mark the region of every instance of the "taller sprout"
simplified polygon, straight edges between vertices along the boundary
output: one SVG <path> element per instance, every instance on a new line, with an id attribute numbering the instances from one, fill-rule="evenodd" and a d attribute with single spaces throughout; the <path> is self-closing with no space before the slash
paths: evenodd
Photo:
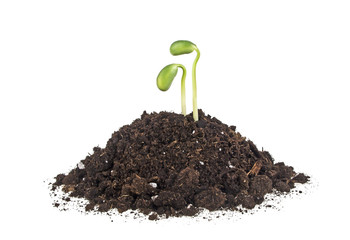
<path id="1" fill-rule="evenodd" d="M 193 51 L 197 51 L 197 55 L 193 63 L 192 70 L 192 78 L 193 98 L 193 115 L 194 121 L 198 121 L 198 117 L 197 96 L 196 75 L 196 69 L 197 63 L 200 57 L 200 52 L 196 45 L 193 43 L 189 41 L 185 40 L 178 40 L 180 41 L 175 41 L 170 47 L 170 53 L 175 56 L 179 55 L 192 53 Z"/>
<path id="2" fill-rule="evenodd" d="M 192 53 L 193 51 L 197 51 L 197 55 L 194 61 L 192 69 L 192 75 L 193 97 L 193 115 L 194 121 L 198 121 L 197 95 L 196 76 L 196 67 L 200 54 L 199 50 L 196 45 L 189 41 L 179 40 L 171 44 L 170 50 L 171 54 L 175 56 L 179 55 Z M 183 74 L 181 82 L 181 95 L 182 111 L 183 115 L 186 115 L 186 106 L 185 87 L 186 69 L 183 65 L 179 64 L 170 64 L 163 68 L 159 74 L 157 78 L 157 85 L 159 89 L 163 91 L 167 91 L 170 87 L 177 73 L 179 67 L 183 69 Z"/>

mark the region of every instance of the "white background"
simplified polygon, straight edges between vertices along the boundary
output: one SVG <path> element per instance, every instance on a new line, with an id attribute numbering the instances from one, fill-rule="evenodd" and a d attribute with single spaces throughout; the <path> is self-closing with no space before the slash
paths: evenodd
<path id="1" fill-rule="evenodd" d="M 348 227 L 349 205 L 349 136 L 350 24 L 350 6 L 348 1 L 179 1 L 14 1 L 0 1 L 0 129 L 1 165 L 0 169 L 1 239 L 65 239 L 108 239 L 124 237 L 146 239 L 210 239 L 214 238 L 275 239 L 326 239 L 349 239 Z M 171 89 L 165 93 L 158 90 L 155 83 L 156 76 L 162 67 L 170 63 L 183 63 L 190 71 L 194 54 L 175 57 L 169 54 L 169 45 L 180 38 L 195 42 L 202 53 L 197 67 L 198 107 L 228 124 L 237 126 L 237 130 L 271 153 L 277 161 L 282 161 L 312 176 L 318 186 L 312 193 L 290 201 L 286 200 L 282 210 L 262 212 L 236 221 L 225 220 L 183 223 L 181 219 L 158 223 L 127 220 L 120 223 L 112 222 L 105 216 L 84 215 L 73 211 L 61 212 L 54 208 L 46 186 L 43 181 L 71 168 L 97 145 L 103 147 L 113 132 L 141 115 L 144 109 L 150 112 L 163 110 L 180 112 L 180 78 L 176 79 Z M 192 110 L 190 76 L 187 85 L 187 109 Z"/>

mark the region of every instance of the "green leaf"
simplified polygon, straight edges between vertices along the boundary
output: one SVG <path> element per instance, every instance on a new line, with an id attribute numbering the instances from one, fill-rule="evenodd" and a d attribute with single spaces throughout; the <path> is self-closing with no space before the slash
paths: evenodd
<path id="1" fill-rule="evenodd" d="M 178 70 L 178 64 L 169 64 L 162 69 L 158 75 L 157 80 L 157 85 L 159 89 L 163 91 L 167 91 L 170 87 L 174 79 L 177 74 Z"/>
<path id="2" fill-rule="evenodd" d="M 188 54 L 192 52 L 197 48 L 196 45 L 189 41 L 185 40 L 178 40 L 180 41 L 176 41 L 171 45 L 170 50 L 171 54 L 176 56 L 177 55 Z"/>

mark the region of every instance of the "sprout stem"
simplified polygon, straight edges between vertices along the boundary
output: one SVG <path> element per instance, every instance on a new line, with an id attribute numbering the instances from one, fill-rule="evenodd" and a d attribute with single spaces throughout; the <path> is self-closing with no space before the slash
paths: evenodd
<path id="1" fill-rule="evenodd" d="M 193 117 L 195 122 L 198 121 L 198 115 L 197 98 L 197 93 L 196 76 L 196 66 L 198 61 L 200 57 L 200 52 L 198 48 L 196 46 L 195 49 L 196 53 L 197 51 L 197 55 L 194 61 L 192 69 L 192 79 L 193 97 Z"/>
<path id="2" fill-rule="evenodd" d="M 186 90 L 185 85 L 186 73 L 186 69 L 183 65 L 179 64 L 178 63 L 178 67 L 182 68 L 183 72 L 182 78 L 181 81 L 181 101 L 182 113 L 185 117 L 186 115 Z"/>

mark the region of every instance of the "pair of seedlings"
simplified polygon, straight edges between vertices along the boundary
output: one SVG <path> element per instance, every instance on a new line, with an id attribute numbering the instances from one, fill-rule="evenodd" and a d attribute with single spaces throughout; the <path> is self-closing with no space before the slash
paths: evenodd
<path id="1" fill-rule="evenodd" d="M 181 64 L 169 64 L 162 69 L 159 74 L 157 78 L 157 85 L 159 89 L 163 91 L 167 91 L 170 87 L 178 71 L 178 68 L 182 68 L 183 72 L 181 83 L 181 96 L 182 114 L 186 116 L 186 95 L 185 90 L 186 68 Z M 200 52 L 196 45 L 189 41 L 183 40 L 173 42 L 170 48 L 170 53 L 175 56 L 179 55 L 192 53 L 193 51 L 197 51 L 197 55 L 194 61 L 192 68 L 192 76 L 193 98 L 193 115 L 194 121 L 198 121 L 197 95 L 196 78 L 196 66 L 200 56 Z"/>

